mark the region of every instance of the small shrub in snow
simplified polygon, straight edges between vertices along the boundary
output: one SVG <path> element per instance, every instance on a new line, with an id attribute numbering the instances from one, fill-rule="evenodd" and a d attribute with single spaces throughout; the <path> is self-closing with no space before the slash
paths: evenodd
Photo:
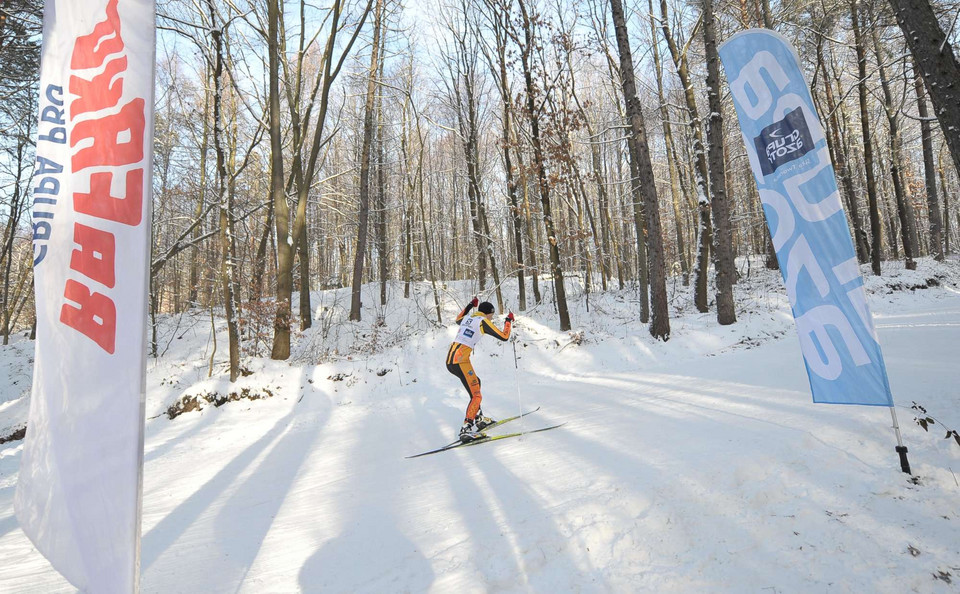
<path id="1" fill-rule="evenodd" d="M 24 439 L 26 431 L 26 426 L 24 425 L 11 433 L 7 435 L 0 436 L 0 445 L 8 442 L 17 441 Z"/>
<path id="2" fill-rule="evenodd" d="M 921 405 L 914 401 L 912 403 L 911 409 L 919 413 L 913 420 L 926 431 L 929 431 L 929 426 L 939 423 L 938 421 L 927 414 L 927 410 Z M 955 430 L 945 427 L 946 431 L 945 439 L 953 438 L 960 447 L 960 434 Z M 942 421 L 939 425 L 943 426 Z"/>
<path id="3" fill-rule="evenodd" d="M 241 343 L 244 355 L 256 357 L 264 356 L 270 352 L 273 336 L 276 313 L 275 300 L 264 299 L 246 302 L 242 304 L 243 315 L 240 320 L 240 331 L 242 335 Z"/>
<path id="4" fill-rule="evenodd" d="M 262 388 L 262 393 L 253 391 L 248 386 L 236 391 L 223 395 L 215 391 L 202 394 L 189 394 L 185 395 L 167 409 L 167 416 L 171 420 L 182 414 L 196 410 L 202 410 L 202 401 L 214 406 L 219 407 L 226 403 L 241 400 L 258 400 L 275 396 L 269 388 Z"/>

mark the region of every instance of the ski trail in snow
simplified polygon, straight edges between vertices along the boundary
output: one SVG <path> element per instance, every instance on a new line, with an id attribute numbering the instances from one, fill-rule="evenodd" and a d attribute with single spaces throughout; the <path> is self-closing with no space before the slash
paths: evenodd
<path id="1" fill-rule="evenodd" d="M 593 313 L 577 312 L 585 330 L 582 345 L 551 329 L 551 321 L 520 317 L 518 351 L 524 407 L 541 406 L 530 427 L 566 423 L 563 428 L 520 440 L 456 450 L 410 462 L 403 457 L 453 440 L 467 402 L 461 386 L 441 365 L 449 333 L 429 331 L 412 341 L 359 358 L 316 365 L 253 360 L 254 373 L 237 384 L 274 392 L 272 399 L 234 402 L 147 423 L 144 506 L 142 592 L 761 592 L 948 592 L 952 586 L 932 574 L 960 574 L 956 473 L 960 466 L 960 447 L 900 417 L 916 481 L 900 474 L 886 408 L 813 405 L 795 334 L 783 300 L 747 311 L 735 327 L 718 328 L 711 314 L 679 316 L 669 343 L 653 343 L 632 320 L 628 297 L 592 295 Z M 878 329 L 898 407 L 916 400 L 958 427 L 957 353 L 960 297 L 945 290 L 877 297 Z M 40 557 L 19 530 L 11 507 L 20 456 L 19 445 L 3 444 L 0 458 L 0 592 L 71 592 L 71 588 Z M 219 379 L 205 379 L 206 361 L 194 362 L 208 335 L 199 332 L 172 343 L 170 354 L 150 368 L 149 416 L 158 415 L 182 394 L 230 389 Z M 473 359 L 483 383 L 484 410 L 494 417 L 510 416 L 516 408 L 512 347 L 484 344 Z M 13 401 L 9 387 L 0 402 Z"/>

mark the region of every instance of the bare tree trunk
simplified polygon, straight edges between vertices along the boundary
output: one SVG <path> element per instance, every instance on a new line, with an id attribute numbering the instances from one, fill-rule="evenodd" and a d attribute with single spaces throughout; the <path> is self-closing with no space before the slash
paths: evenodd
<path id="1" fill-rule="evenodd" d="M 424 201 L 424 188 L 425 184 L 423 170 L 423 160 L 425 149 L 425 140 L 422 133 L 418 119 L 416 123 L 419 143 L 419 151 L 417 171 L 419 205 L 421 217 L 421 230 L 423 238 L 424 250 L 426 254 L 428 271 L 433 291 L 434 302 L 438 325 L 442 325 L 442 316 L 439 290 L 434 267 L 434 260 L 427 228 L 427 219 Z"/>
<path id="2" fill-rule="evenodd" d="M 169 194 L 169 178 L 173 148 L 170 141 L 172 130 L 173 111 L 172 106 L 172 93 L 168 93 L 165 101 L 162 128 L 156 129 L 155 158 L 158 169 L 160 186 L 158 196 L 158 206 L 154 211 L 153 221 L 154 229 L 151 245 L 151 253 L 150 257 L 151 267 L 149 286 L 151 338 L 149 352 L 151 357 L 157 358 L 158 354 L 158 337 L 157 314 L 161 305 L 162 287 L 160 276 L 162 268 L 154 268 L 152 264 L 156 253 L 159 249 L 163 235 L 162 228 L 157 226 L 157 221 L 165 220 Z M 174 309 L 177 309 L 176 296 L 174 296 Z"/>
<path id="3" fill-rule="evenodd" d="M 334 57 L 334 50 L 338 47 L 337 36 L 343 27 L 339 22 L 344 10 L 342 0 L 334 0 L 329 10 L 330 26 L 326 44 L 321 57 L 318 76 L 304 117 L 300 118 L 298 101 L 290 101 L 296 125 L 294 153 L 294 174 L 291 181 L 297 183 L 297 207 L 290 230 L 290 212 L 283 185 L 282 156 L 280 152 L 279 103 L 279 80 L 280 41 L 277 33 L 283 19 L 276 0 L 268 0 L 268 47 L 277 51 L 270 53 L 270 98 L 272 178 L 271 191 L 277 230 L 277 313 L 272 358 L 277 359 L 289 358 L 294 245 L 300 252 L 303 273 L 301 285 L 300 308 L 306 315 L 301 321 L 303 327 L 310 326 L 309 257 L 306 223 L 307 208 L 310 190 L 316 172 L 320 149 L 323 144 L 324 125 L 328 107 L 331 87 L 363 26 L 370 11 L 373 0 L 368 0 L 351 36 L 338 57 Z M 301 158 L 301 151 L 306 140 L 306 130 L 299 130 L 300 121 L 306 126 L 313 122 L 313 133 L 308 159 L 304 168 Z M 299 98 L 300 85 L 303 72 L 301 63 L 305 54 L 301 50 L 295 72 L 297 92 L 293 96 Z M 310 118 L 318 91 L 320 100 L 315 121 Z M 305 4 L 301 2 L 301 29 L 305 26 Z"/>
<path id="4" fill-rule="evenodd" d="M 270 199 L 273 204 L 276 230 L 277 264 L 277 297 L 271 358 L 281 360 L 288 359 L 290 354 L 290 335 L 292 290 L 293 240 L 289 232 L 290 212 L 285 193 L 284 182 L 281 123 L 280 118 L 279 26 L 280 20 L 280 0 L 267 0 L 268 6 L 269 117 L 271 149 L 271 182 Z"/>
<path id="5" fill-rule="evenodd" d="M 334 0 L 330 9 L 331 23 L 325 48 L 321 58 L 321 67 L 303 119 L 304 129 L 298 129 L 294 163 L 297 167 L 295 178 L 298 184 L 297 195 L 297 207 L 293 223 L 292 235 L 297 243 L 301 266 L 300 301 L 301 329 L 308 329 L 312 323 L 312 312 L 309 280 L 310 262 L 307 234 L 307 209 L 310 191 L 315 176 L 320 149 L 322 145 L 331 87 L 362 28 L 371 9 L 372 0 L 368 0 L 351 37 L 345 45 L 338 58 L 334 58 L 334 51 L 337 46 L 337 36 L 341 29 L 340 21 L 344 8 L 342 0 Z M 306 128 L 310 123 L 315 98 L 321 85 L 322 90 L 306 167 L 302 167 L 300 159 L 302 143 L 306 141 Z M 300 34 L 301 50 L 298 55 L 298 63 L 296 71 L 298 98 L 303 74 L 302 63 L 306 54 L 303 50 L 304 35 Z M 301 0 L 300 7 L 301 30 L 306 30 L 305 2 Z M 291 102 L 291 113 L 299 119 L 299 106 Z"/>
<path id="6" fill-rule="evenodd" d="M 945 259 L 943 232 L 943 222 L 940 215 L 937 187 L 937 176 L 933 153 L 932 133 L 922 80 L 918 69 L 914 66 L 915 75 L 914 80 L 914 88 L 917 100 L 918 112 L 920 118 L 922 149 L 924 168 L 930 236 L 930 247 L 929 251 L 939 262 Z"/>
<path id="7" fill-rule="evenodd" d="M 916 270 L 916 263 L 914 259 L 918 254 L 918 244 L 913 207 L 903 180 L 902 165 L 903 161 L 897 107 L 893 105 L 893 99 L 884 64 L 884 52 L 882 52 L 877 31 L 878 25 L 873 25 L 870 30 L 878 66 L 878 71 L 884 99 L 884 106 L 889 126 L 890 166 L 891 178 L 893 183 L 898 217 L 900 222 L 901 240 L 903 244 L 906 269 Z M 868 14 L 872 17 L 872 9 L 868 9 Z"/>
<path id="8" fill-rule="evenodd" d="M 374 29 L 366 96 L 360 174 L 360 200 L 358 216 L 358 231 L 352 280 L 350 321 L 361 321 L 361 287 L 364 261 L 366 254 L 369 214 L 370 154 L 373 132 L 374 103 L 377 84 L 376 78 L 379 68 L 380 39 L 383 13 L 383 0 L 376 0 Z"/>
<path id="9" fill-rule="evenodd" d="M 476 93 L 476 51 L 468 51 L 466 39 L 460 38 L 461 61 L 466 104 L 461 107 L 466 111 L 463 125 L 465 136 L 464 150 L 467 158 L 468 188 L 471 204 L 471 211 L 480 257 L 480 288 L 484 290 L 486 266 L 488 261 L 495 288 L 498 309 L 503 310 L 503 300 L 499 273 L 493 250 L 493 244 L 486 215 L 486 210 L 483 199 L 480 176 L 478 107 Z"/>
<path id="10" fill-rule="evenodd" d="M 717 312 L 719 325 L 728 325 L 736 322 L 735 306 L 732 287 L 736 280 L 736 269 L 733 251 L 733 233 L 726 187 L 724 154 L 722 106 L 720 95 L 719 59 L 716 44 L 716 35 L 713 8 L 713 0 L 703 0 L 704 11 L 703 18 L 703 29 L 705 53 L 707 64 L 707 85 L 708 105 L 711 112 L 707 128 L 711 198 L 711 202 L 716 228 Z"/>
<path id="11" fill-rule="evenodd" d="M 947 188 L 944 164 L 942 149 L 938 156 L 938 172 L 944 200 L 943 215 L 943 238 L 944 252 L 945 256 L 951 255 L 950 238 L 950 218 L 949 199 L 950 193 Z"/>
<path id="12" fill-rule="evenodd" d="M 666 285 L 666 277 L 658 199 L 645 128 L 635 85 L 632 56 L 621 1 L 611 0 L 611 7 L 620 58 L 621 78 L 626 109 L 630 124 L 637 160 L 636 167 L 639 177 L 635 183 L 640 185 L 643 200 L 647 237 L 638 239 L 638 244 L 646 242 L 650 276 L 651 312 L 650 333 L 657 339 L 668 340 L 670 332 Z"/>
<path id="13" fill-rule="evenodd" d="M 710 251 L 713 240 L 712 222 L 710 215 L 710 194 L 707 186 L 709 175 L 705 154 L 702 128 L 686 58 L 686 48 L 681 52 L 669 28 L 669 17 L 666 0 L 661 0 L 661 28 L 682 84 L 688 113 L 690 129 L 692 133 L 695 164 L 694 172 L 697 191 L 697 208 L 699 216 L 698 251 L 695 269 L 695 304 L 699 312 L 708 312 L 708 272 L 710 260 Z M 691 38 L 696 34 L 692 31 Z"/>
<path id="14" fill-rule="evenodd" d="M 303 190 L 308 184 L 303 164 L 303 147 L 309 122 L 301 121 L 300 102 L 303 90 L 303 71 L 302 62 L 305 52 L 306 35 L 300 34 L 296 68 L 290 68 L 286 54 L 286 31 L 284 15 L 282 9 L 280 13 L 281 39 L 280 57 L 284 62 L 284 74 L 288 77 L 293 76 L 293 81 L 285 79 L 285 88 L 291 119 L 292 145 L 293 155 L 290 178 L 286 190 L 288 194 L 296 184 L 298 201 L 293 226 L 292 238 L 295 243 L 296 256 L 299 260 L 299 314 L 301 332 L 312 326 L 312 310 L 310 294 L 310 255 L 305 220 L 308 192 Z M 306 2 L 301 0 L 299 4 L 300 24 L 301 32 L 306 29 Z M 309 120 L 310 110 L 306 113 Z"/>
<path id="15" fill-rule="evenodd" d="M 865 48 L 860 25 L 858 1 L 854 0 L 851 4 L 851 17 L 855 40 L 856 53 L 858 64 L 858 89 L 864 152 L 864 166 L 866 178 L 871 232 L 871 264 L 873 273 L 879 276 L 881 272 L 882 233 L 878 200 L 876 188 L 876 182 L 873 170 L 873 148 L 870 133 L 869 111 L 867 101 Z"/>
<path id="16" fill-rule="evenodd" d="M 652 0 L 648 0 L 649 19 L 651 30 L 651 45 L 657 85 L 658 100 L 666 149 L 667 164 L 670 178 L 672 204 L 674 212 L 677 247 L 683 278 L 683 283 L 686 287 L 689 282 L 689 264 L 687 259 L 682 227 L 682 217 L 679 206 L 681 187 L 679 172 L 674 158 L 673 139 L 669 110 L 664 94 L 662 66 L 657 39 L 656 21 L 654 16 Z M 745 6 L 745 0 L 741 2 Z"/>
<path id="17" fill-rule="evenodd" d="M 493 73 L 501 101 L 501 120 L 503 132 L 502 151 L 506 179 L 508 203 L 510 207 L 512 226 L 512 237 L 516 254 L 515 272 L 518 282 L 519 296 L 518 311 L 526 311 L 526 293 L 524 253 L 523 249 L 522 232 L 523 220 L 518 195 L 518 178 L 513 164 L 512 149 L 515 145 L 513 125 L 513 110 L 509 82 L 507 77 L 506 32 L 508 14 L 489 4 L 490 12 L 488 16 L 492 25 L 495 43 L 496 59 L 487 55 L 488 62 Z M 484 54 L 488 54 L 484 46 Z"/>
<path id="18" fill-rule="evenodd" d="M 32 270 L 26 261 L 26 265 L 22 268 L 21 279 L 18 283 L 18 287 L 14 295 L 14 302 L 19 304 L 15 308 L 9 324 L 12 333 L 17 326 L 20 316 L 25 305 L 33 292 L 33 279 Z"/>
<path id="19" fill-rule="evenodd" d="M 202 128 L 202 137 L 200 151 L 199 182 L 197 204 L 194 213 L 194 220 L 202 218 L 206 206 L 205 202 L 207 155 L 208 148 L 209 96 L 209 91 L 205 89 L 204 94 L 204 106 Z M 199 272 L 199 266 L 200 252 L 198 244 L 202 231 L 202 225 L 198 225 L 193 232 L 194 247 L 191 251 L 189 276 L 190 280 L 190 290 L 188 300 L 191 307 L 198 304 Z"/>
<path id="20" fill-rule="evenodd" d="M 616 167 L 616 173 L 608 173 L 607 177 L 617 189 L 609 208 L 608 219 L 611 225 L 612 243 L 612 249 L 614 260 L 617 264 L 618 286 L 620 290 L 624 289 L 626 281 L 629 280 L 630 262 L 630 252 L 624 249 L 625 235 L 619 214 L 622 209 L 623 198 L 619 183 L 623 179 L 622 168 L 623 160 L 620 154 L 622 144 L 618 142 L 611 150 L 616 151 L 616 155 L 611 159 Z"/>
<path id="21" fill-rule="evenodd" d="M 10 299 L 9 307 L 4 309 L 3 313 L 5 326 L 4 331 L 4 345 L 9 344 L 9 334 L 15 330 L 20 311 L 29 296 L 25 290 L 32 288 L 33 278 L 32 274 L 33 270 L 29 263 L 30 252 L 23 252 L 24 256 L 21 262 L 18 266 L 20 272 L 16 281 L 14 290 Z"/>
<path id="22" fill-rule="evenodd" d="M 450 30 L 456 41 L 456 57 L 450 73 L 453 80 L 453 91 L 460 136 L 466 164 L 467 182 L 467 192 L 473 236 L 476 247 L 477 273 L 480 292 L 486 288 L 486 271 L 488 257 L 493 268 L 492 254 L 488 248 L 489 238 L 485 232 L 483 222 L 484 218 L 482 202 L 479 165 L 479 138 L 477 118 L 477 99 L 475 86 L 477 82 L 477 46 L 475 38 L 467 25 L 459 28 L 457 24 L 450 24 Z M 461 10 L 465 13 L 467 9 L 461 6 Z M 495 278 L 494 283 L 499 284 Z"/>
<path id="23" fill-rule="evenodd" d="M 4 263 L 3 275 L 4 281 L 2 296 L 2 310 L 4 318 L 2 327 L 3 339 L 3 345 L 9 345 L 9 336 L 12 330 L 11 324 L 12 308 L 9 303 L 10 279 L 14 254 L 14 242 L 21 217 L 23 213 L 23 192 L 22 185 L 27 166 L 26 152 L 28 144 L 28 138 L 23 134 L 18 137 L 14 167 L 16 171 L 13 186 L 13 193 L 9 208 L 9 215 L 4 236 L 3 250 L 0 254 L 0 262 Z"/>
<path id="24" fill-rule="evenodd" d="M 650 288 L 649 269 L 646 238 L 647 230 L 644 224 L 644 184 L 641 180 L 642 175 L 640 171 L 640 150 L 637 146 L 637 141 L 632 132 L 627 137 L 628 154 L 630 175 L 630 190 L 632 218 L 636 240 L 637 266 L 637 277 L 639 284 L 640 309 L 639 318 L 642 323 L 648 323 L 650 319 Z M 632 119 L 627 113 L 625 118 L 629 123 Z"/>
<path id="25" fill-rule="evenodd" d="M 524 0 L 518 0 L 521 12 L 524 41 L 521 48 L 521 60 L 526 93 L 526 104 L 531 126 L 531 141 L 533 149 L 543 216 L 547 237 L 556 302 L 561 331 L 569 331 L 571 327 L 559 249 L 559 240 L 557 236 L 551 206 L 549 182 L 546 173 L 544 152 L 542 148 L 540 134 L 539 110 L 535 98 L 540 94 L 534 86 L 530 61 L 533 50 L 533 24 L 528 13 Z"/>
<path id="26" fill-rule="evenodd" d="M 306 225 L 304 225 L 303 230 L 298 234 L 297 245 L 297 253 L 299 261 L 299 295 L 300 293 L 299 305 L 300 327 L 301 331 L 305 330 L 311 327 L 313 318 L 310 292 L 311 282 L 310 284 L 311 259 L 308 241 L 308 237 Z"/>
<path id="27" fill-rule="evenodd" d="M 601 230 L 598 234 L 595 218 L 588 199 L 585 182 L 575 155 L 569 154 L 569 160 L 576 180 L 579 193 L 582 198 L 582 210 L 586 213 L 590 228 L 600 267 L 601 285 L 604 293 L 607 289 L 607 283 L 610 276 L 608 252 L 609 248 L 608 230 L 601 216 Z M 569 92 L 586 129 L 590 144 L 592 173 L 597 186 L 598 201 L 602 208 L 606 201 L 606 190 L 602 177 L 599 148 L 591 121 L 579 98 L 576 79 L 577 70 L 572 61 L 573 51 L 565 51 L 567 69 L 569 76 Z M 565 141 L 568 147 L 573 146 L 568 133 L 565 129 Z M 581 203 L 578 201 L 578 212 L 580 215 Z M 591 263 L 587 261 L 588 269 Z"/>
<path id="28" fill-rule="evenodd" d="M 952 47 L 940 26 L 937 16 L 928 0 L 889 0 L 914 59 L 914 63 L 922 74 L 944 137 L 951 153 L 956 170 L 960 171 L 960 98 L 960 65 Z"/>
<path id="29" fill-rule="evenodd" d="M 587 193 L 585 184 L 578 171 L 577 173 L 578 177 L 579 193 L 582 198 L 582 205 L 590 228 L 590 232 L 593 238 L 594 248 L 597 252 L 597 259 L 600 266 L 601 287 L 602 291 L 607 292 L 607 279 L 609 274 L 605 264 L 605 259 L 602 245 L 600 235 L 597 230 L 596 219 L 593 213 Z M 591 264 L 588 260 L 588 266 Z"/>
<path id="30" fill-rule="evenodd" d="M 523 196 L 521 204 L 521 209 L 523 213 L 523 220 L 524 230 L 527 238 L 526 247 L 526 268 L 532 272 L 531 282 L 535 304 L 542 303 L 542 297 L 539 285 L 540 266 L 537 252 L 534 247 L 537 243 L 535 241 L 531 210 L 531 203 L 529 197 L 529 185 L 523 160 L 523 152 L 519 149 L 516 154 L 518 162 L 519 180 Z"/>
<path id="31" fill-rule="evenodd" d="M 228 216 L 227 220 L 229 248 L 229 275 L 232 285 L 233 317 L 237 320 L 238 352 L 238 362 L 241 335 L 239 331 L 240 321 L 243 317 L 240 280 L 243 275 L 242 260 L 237 251 L 235 206 L 237 183 L 237 179 L 247 163 L 246 158 L 238 170 L 237 164 L 239 125 L 239 119 L 237 115 L 237 97 L 235 93 L 230 93 L 231 104 L 230 108 L 233 115 L 230 120 L 231 128 L 228 137 L 228 152 L 225 166 L 228 174 L 226 187 Z M 225 34 L 226 47 L 225 58 L 225 68 L 230 68 L 232 64 L 230 57 L 229 35 Z M 247 153 L 247 158 L 252 151 L 252 147 Z"/>
<path id="32" fill-rule="evenodd" d="M 611 253 L 611 225 L 609 213 L 609 198 L 601 162 L 600 148 L 595 140 L 590 143 L 592 173 L 597 190 L 597 210 L 600 221 L 601 237 L 600 253 L 602 268 L 605 279 L 612 278 Z M 591 138 L 596 138 L 591 128 L 587 128 Z M 603 286 L 606 291 L 606 279 Z"/>
<path id="33" fill-rule="evenodd" d="M 220 278 L 227 321 L 229 342 L 230 381 L 235 382 L 239 375 L 240 360 L 239 329 L 236 311 L 233 276 L 235 254 L 234 254 L 230 220 L 232 205 L 226 185 L 227 181 L 226 163 L 223 142 L 223 114 L 222 105 L 223 83 L 223 29 L 218 25 L 215 6 L 213 0 L 207 0 L 211 22 L 211 38 L 214 46 L 213 97 L 213 137 L 216 154 L 217 180 L 217 202 L 219 206 L 221 253 Z"/>
<path id="34" fill-rule="evenodd" d="M 412 101 L 411 93 L 413 85 L 413 69 L 411 60 L 407 74 L 408 78 L 405 82 L 407 95 L 401 109 L 401 129 L 400 142 L 401 162 L 403 166 L 404 187 L 403 206 L 404 211 L 403 222 L 402 275 L 404 282 L 404 298 L 409 299 L 413 270 L 413 242 L 412 223 L 414 215 L 414 196 L 416 189 L 416 178 L 412 171 L 412 157 L 410 153 L 411 132 L 410 127 L 410 113 Z"/>
<path id="35" fill-rule="evenodd" d="M 516 275 L 518 283 L 518 311 L 525 311 L 527 306 L 526 289 L 526 273 L 527 267 L 525 263 L 524 248 L 522 238 L 523 222 L 522 211 L 518 195 L 518 180 L 513 164 L 509 144 L 513 135 L 511 107 L 509 101 L 509 88 L 504 107 L 503 123 L 504 127 L 504 165 L 507 177 L 508 194 L 512 224 L 512 232 L 514 247 L 516 254 Z"/>
<path id="36" fill-rule="evenodd" d="M 817 58 L 823 69 L 824 74 L 823 78 L 828 117 L 826 129 L 832 160 L 836 164 L 838 176 L 853 227 L 858 262 L 865 263 L 869 261 L 869 246 L 859 209 L 858 200 L 853 188 L 852 178 L 848 162 L 846 147 L 840 127 L 837 113 L 838 109 L 834 96 L 830 74 L 826 66 L 823 54 L 823 36 L 818 34 Z"/>
<path id="37" fill-rule="evenodd" d="M 403 232 L 404 244 L 402 252 L 403 256 L 403 268 L 402 273 L 404 281 L 404 299 L 410 298 L 410 289 L 412 278 L 412 244 L 413 240 L 412 233 L 412 222 L 414 211 L 412 205 L 412 196 L 408 195 L 405 199 L 410 200 L 408 208 L 405 204 L 405 214 L 403 224 Z"/>
<path id="38" fill-rule="evenodd" d="M 756 0 L 762 9 L 763 25 L 765 28 L 773 30 L 774 26 L 769 0 Z"/>
<path id="39" fill-rule="evenodd" d="M 883 209 L 886 214 L 886 243 L 892 252 L 892 259 L 896 260 L 900 259 L 899 243 L 897 239 L 898 223 L 897 216 L 897 207 L 892 195 L 890 187 L 890 179 L 885 176 L 880 178 L 881 185 L 879 197 L 883 204 Z M 877 156 L 879 170 L 882 171 L 886 170 L 885 155 L 880 151 Z"/>
<path id="40" fill-rule="evenodd" d="M 493 239 L 486 213 L 486 209 L 483 203 L 482 195 L 478 195 L 479 214 L 483 231 L 485 247 L 489 261 L 494 284 L 498 310 L 503 310 L 504 306 L 499 270 L 497 267 L 493 249 Z"/>
<path id="41" fill-rule="evenodd" d="M 382 93 L 377 93 L 377 131 L 376 135 L 377 151 L 377 167 L 376 220 L 377 246 L 379 269 L 380 291 L 380 306 L 385 306 L 387 302 L 387 289 L 389 254 L 387 244 L 387 218 L 386 195 L 384 145 L 384 118 Z M 382 59 L 379 66 L 379 79 L 383 79 L 384 65 Z M 385 35 L 381 37 L 381 56 L 384 55 Z"/>
<path id="42" fill-rule="evenodd" d="M 250 293 L 250 301 L 254 300 L 259 301 L 263 295 L 263 282 L 268 273 L 266 256 L 268 247 L 270 240 L 273 235 L 273 227 L 274 223 L 273 218 L 274 203 L 270 199 L 267 206 L 267 213 L 265 218 L 264 225 L 254 258 L 254 271 Z"/>

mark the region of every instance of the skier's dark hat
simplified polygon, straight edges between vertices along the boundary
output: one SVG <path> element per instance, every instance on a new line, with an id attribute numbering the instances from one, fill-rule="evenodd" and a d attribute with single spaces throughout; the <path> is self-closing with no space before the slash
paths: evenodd
<path id="1" fill-rule="evenodd" d="M 484 314 L 494 314 L 495 309 L 492 303 L 485 301 L 478 304 L 478 311 Z"/>

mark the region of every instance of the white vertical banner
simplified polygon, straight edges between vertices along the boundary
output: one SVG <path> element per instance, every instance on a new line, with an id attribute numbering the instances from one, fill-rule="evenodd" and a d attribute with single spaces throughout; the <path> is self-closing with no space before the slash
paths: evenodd
<path id="1" fill-rule="evenodd" d="M 133 592 L 138 589 L 143 450 L 147 293 L 149 275 L 155 51 L 155 0 L 45 0 L 36 171 L 33 183 L 33 229 L 37 322 L 37 339 L 32 398 L 15 502 L 17 516 L 24 532 L 52 565 L 79 590 L 94 592 Z"/>

